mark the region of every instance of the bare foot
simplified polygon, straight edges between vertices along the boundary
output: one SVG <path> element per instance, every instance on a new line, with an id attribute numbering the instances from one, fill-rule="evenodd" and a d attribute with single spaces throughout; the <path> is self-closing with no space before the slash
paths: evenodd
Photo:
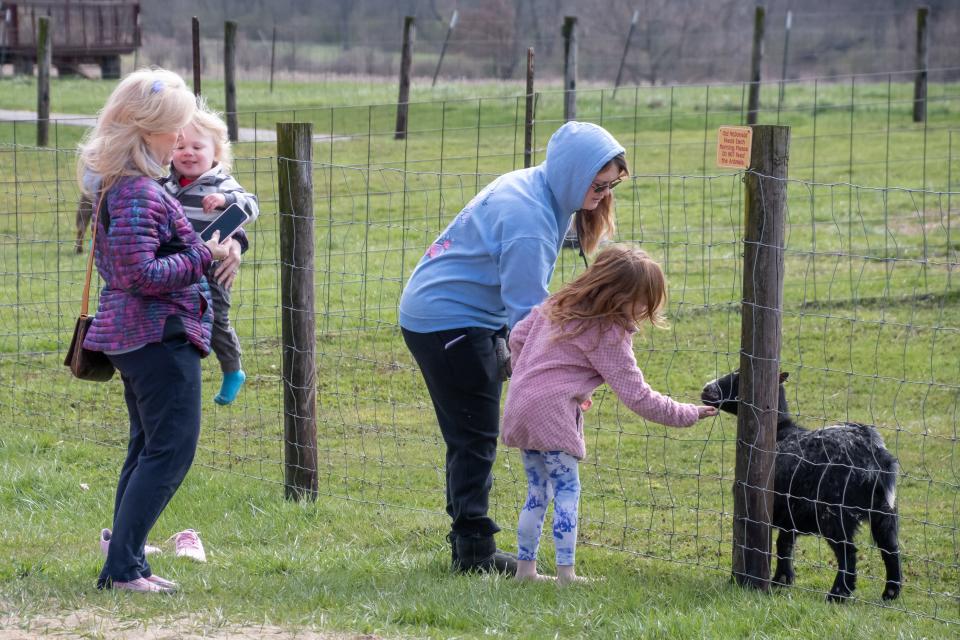
<path id="1" fill-rule="evenodd" d="M 516 576 L 516 580 L 522 581 L 545 582 L 549 582 L 557 580 L 554 576 L 544 575 L 536 573 L 534 574 L 526 574 L 522 575 L 518 573 Z"/>
<path id="2" fill-rule="evenodd" d="M 585 584 L 594 581 L 591 579 L 576 575 L 573 565 L 559 565 L 557 569 L 557 583 L 562 586 L 570 584 Z"/>

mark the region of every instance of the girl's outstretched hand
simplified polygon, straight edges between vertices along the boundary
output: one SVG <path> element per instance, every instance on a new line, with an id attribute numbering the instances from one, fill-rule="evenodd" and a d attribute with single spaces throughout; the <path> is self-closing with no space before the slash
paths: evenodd
<path id="1" fill-rule="evenodd" d="M 718 410 L 716 407 L 706 406 L 698 406 L 698 413 L 699 419 L 703 419 L 707 417 L 715 416 L 718 414 Z"/>

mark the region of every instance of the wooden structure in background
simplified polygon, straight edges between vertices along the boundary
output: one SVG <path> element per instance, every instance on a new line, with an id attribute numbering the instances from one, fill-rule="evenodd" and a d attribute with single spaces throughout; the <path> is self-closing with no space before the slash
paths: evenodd
<path id="1" fill-rule="evenodd" d="M 62 75 L 75 72 L 80 63 L 99 64 L 104 78 L 120 78 L 120 55 L 134 52 L 141 44 L 140 19 L 140 2 L 128 0 L 19 0 L 15 2 L 0 1 L 0 63 L 13 63 L 16 73 L 32 73 L 37 51 L 36 35 L 39 17 L 50 16 L 52 35 L 52 63 Z"/>

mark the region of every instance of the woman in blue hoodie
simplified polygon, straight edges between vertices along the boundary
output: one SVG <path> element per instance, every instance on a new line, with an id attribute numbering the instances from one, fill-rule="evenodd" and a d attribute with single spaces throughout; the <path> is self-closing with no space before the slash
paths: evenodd
<path id="1" fill-rule="evenodd" d="M 516 558 L 497 550 L 493 536 L 500 528 L 487 514 L 499 429 L 501 382 L 496 343 L 535 306 L 548 297 L 548 287 L 563 240 L 574 212 L 581 250 L 590 253 L 615 230 L 612 189 L 628 174 L 622 146 L 604 128 L 588 123 L 568 122 L 558 129 L 548 142 L 545 161 L 537 166 L 501 175 L 474 197 L 427 250 L 410 277 L 400 300 L 399 319 L 403 336 L 424 377 L 446 445 L 446 509 L 451 518 L 452 567 L 458 571 L 494 571 L 515 575 Z"/>

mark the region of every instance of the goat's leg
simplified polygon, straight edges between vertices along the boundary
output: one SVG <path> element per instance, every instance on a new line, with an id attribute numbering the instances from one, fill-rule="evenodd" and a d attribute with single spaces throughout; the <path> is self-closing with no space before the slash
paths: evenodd
<path id="1" fill-rule="evenodd" d="M 880 550 L 886 569 L 886 583 L 882 596 L 882 600 L 892 600 L 898 597 L 901 589 L 902 577 L 900 554 L 898 542 L 898 516 L 895 511 L 891 512 L 882 511 L 872 513 L 870 518 L 871 532 L 874 540 Z"/>
<path id="2" fill-rule="evenodd" d="M 834 541 L 830 539 L 829 543 L 836 556 L 838 565 L 838 571 L 831 589 L 827 596 L 827 600 L 833 602 L 844 602 L 852 593 L 856 586 L 856 546 L 852 541 L 844 540 Z"/>
<path id="3" fill-rule="evenodd" d="M 776 585 L 785 586 L 789 586 L 793 584 L 795 579 L 795 575 L 792 563 L 792 559 L 796 537 L 796 532 L 792 530 L 788 530 L 780 529 L 776 543 L 777 560 L 776 569 L 772 582 Z"/>
<path id="4" fill-rule="evenodd" d="M 92 217 L 93 211 L 93 204 L 88 200 L 86 196 L 82 196 L 78 202 L 75 218 L 76 231 L 75 252 L 79 254 L 83 252 L 83 241 L 86 229 Z"/>

